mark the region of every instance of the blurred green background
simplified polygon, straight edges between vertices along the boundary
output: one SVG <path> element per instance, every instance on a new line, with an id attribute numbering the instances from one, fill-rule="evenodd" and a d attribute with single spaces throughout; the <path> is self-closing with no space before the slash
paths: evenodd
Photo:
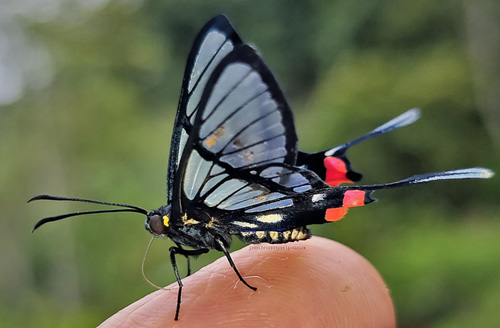
<path id="1" fill-rule="evenodd" d="M 363 183 L 384 183 L 420 173 L 483 165 L 500 173 L 500 3 L 494 0 L 466 1 L 346 1 L 244 1 L 22 0 L 1 2 L 0 20 L 0 327 L 92 327 L 132 302 L 154 290 L 141 277 L 140 264 L 150 235 L 143 228 L 143 216 L 123 214 L 82 217 L 48 225 L 31 235 L 31 227 L 41 217 L 96 207 L 81 204 L 42 202 L 26 205 L 28 197 L 44 193 L 129 203 L 149 209 L 165 204 L 165 180 L 170 138 L 186 57 L 197 32 L 214 14 L 226 13 L 243 39 L 256 46 L 278 78 L 294 111 L 302 150 L 315 151 L 338 145 L 366 132 L 411 107 L 421 107 L 424 116 L 416 124 L 356 146 L 349 153 L 354 168 L 366 174 Z M 364 255 L 378 268 L 392 292 L 400 327 L 498 327 L 500 320 L 500 181 L 497 177 L 486 181 L 451 181 L 376 193 L 379 203 L 351 210 L 348 217 L 338 223 L 313 227 L 315 234 L 338 240 Z M 145 270 L 158 285 L 175 281 L 166 253 L 171 241 L 155 242 Z M 216 251 L 193 262 L 195 270 L 221 256 Z M 243 245 L 235 242 L 233 250 Z"/>

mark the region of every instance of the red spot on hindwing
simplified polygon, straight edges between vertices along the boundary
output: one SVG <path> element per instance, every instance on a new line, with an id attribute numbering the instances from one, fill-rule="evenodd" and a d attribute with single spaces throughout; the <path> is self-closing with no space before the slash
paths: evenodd
<path id="1" fill-rule="evenodd" d="M 348 190 L 344 193 L 343 202 L 343 207 L 331 208 L 327 209 L 325 213 L 325 220 L 331 222 L 338 221 L 344 217 L 349 207 L 354 207 L 361 206 L 365 205 L 365 196 L 366 192 L 361 190 Z"/>
<path id="2" fill-rule="evenodd" d="M 344 193 L 343 206 L 346 207 L 354 207 L 361 206 L 365 205 L 365 196 L 366 192 L 362 190 L 349 190 Z"/>
<path id="3" fill-rule="evenodd" d="M 326 172 L 325 182 L 331 186 L 338 186 L 343 183 L 352 183 L 352 181 L 346 177 L 347 169 L 346 165 L 344 161 L 336 157 L 329 156 L 324 158 L 324 164 Z"/>
<path id="4" fill-rule="evenodd" d="M 347 212 L 347 207 L 340 207 L 338 208 L 330 208 L 326 210 L 325 216 L 325 220 L 330 222 L 337 221 L 343 218 L 343 217 Z"/>

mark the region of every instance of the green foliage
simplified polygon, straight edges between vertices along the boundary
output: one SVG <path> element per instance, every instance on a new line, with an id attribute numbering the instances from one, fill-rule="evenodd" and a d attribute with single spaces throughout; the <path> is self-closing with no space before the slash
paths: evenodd
<path id="1" fill-rule="evenodd" d="M 65 20 L 64 13 L 42 23 L 24 23 L 32 38 L 45 45 L 53 59 L 55 76 L 50 86 L 26 93 L 18 102 L 0 108 L 0 205 L 2 209 L 0 224 L 0 305 L 0 322 L 7 326 L 91 327 L 152 290 L 141 278 L 140 265 L 149 236 L 143 229 L 143 218 L 133 214 L 98 216 L 65 221 L 29 234 L 37 218 L 80 209 L 86 204 L 24 204 L 28 197 L 41 193 L 59 194 L 135 204 L 154 209 L 165 203 L 165 176 L 170 138 L 187 53 L 197 31 L 213 14 L 227 13 L 244 39 L 257 46 L 290 98 L 303 150 L 319 150 L 339 144 L 366 132 L 411 107 L 422 107 L 423 117 L 417 124 L 357 146 L 349 152 L 354 168 L 366 174 L 363 184 L 385 182 L 424 172 L 484 165 L 500 173 L 498 143 L 486 126 L 499 119 L 481 106 L 481 84 L 475 83 L 476 65 L 467 52 L 468 9 L 450 1 L 329 1 L 264 2 L 246 1 L 146 1 L 140 7 L 127 1 L 114 1 L 90 12 L 73 12 L 76 21 Z M 498 321 L 500 282 L 498 203 L 500 184 L 496 178 L 486 181 L 444 182 L 397 191 L 377 191 L 378 203 L 362 208 L 351 209 L 347 218 L 335 224 L 314 227 L 314 233 L 338 240 L 366 256 L 382 273 L 395 301 L 401 327 L 489 327 Z M 159 285 L 175 281 L 166 254 L 170 241 L 156 241 L 146 264 L 147 275 Z M 193 262 L 196 270 L 220 255 L 213 252 Z"/>

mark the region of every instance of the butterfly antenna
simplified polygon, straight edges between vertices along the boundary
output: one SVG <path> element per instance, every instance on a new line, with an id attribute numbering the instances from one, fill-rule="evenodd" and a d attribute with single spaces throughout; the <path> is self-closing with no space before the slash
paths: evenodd
<path id="1" fill-rule="evenodd" d="M 417 108 L 413 108 L 392 119 L 368 133 L 351 141 L 339 146 L 333 148 L 325 152 L 325 156 L 341 156 L 346 152 L 348 148 L 365 140 L 394 130 L 411 124 L 418 120 L 421 115 L 421 111 Z"/>
<path id="2" fill-rule="evenodd" d="M 148 212 L 146 210 L 136 206 L 125 204 L 109 202 L 98 201 L 80 198 L 75 198 L 59 196 L 47 195 L 38 195 L 34 197 L 29 199 L 28 203 L 39 200 L 71 201 L 76 202 L 83 202 L 104 205 L 111 206 L 124 207 L 120 209 L 101 210 L 89 211 L 75 212 L 59 215 L 44 218 L 38 221 L 35 225 L 32 231 L 33 232 L 41 226 L 47 223 L 64 219 L 70 217 L 92 214 L 108 213 L 115 212 L 132 212 L 139 213 L 147 215 Z"/>
<path id="3" fill-rule="evenodd" d="M 441 180 L 468 179 L 484 179 L 491 178 L 495 173 L 489 169 L 478 167 L 480 168 L 470 168 L 447 171 L 417 175 L 391 183 L 360 186 L 345 187 L 348 189 L 358 189 L 370 191 L 400 187 L 401 187 Z"/>

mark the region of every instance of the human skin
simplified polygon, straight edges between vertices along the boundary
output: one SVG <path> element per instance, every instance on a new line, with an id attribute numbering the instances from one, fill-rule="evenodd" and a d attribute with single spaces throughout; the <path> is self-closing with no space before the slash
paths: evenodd
<path id="1" fill-rule="evenodd" d="M 179 320 L 174 322 L 178 286 L 175 282 L 165 290 L 158 290 L 128 306 L 102 323 L 100 327 L 254 327 L 396 327 L 394 307 L 388 289 L 380 275 L 366 259 L 351 249 L 337 242 L 314 236 L 310 240 L 279 245 L 261 244 L 248 246 L 231 254 L 239 271 L 247 282 L 258 289 L 254 292 L 241 283 L 224 257 L 183 279 L 183 289 Z"/>

